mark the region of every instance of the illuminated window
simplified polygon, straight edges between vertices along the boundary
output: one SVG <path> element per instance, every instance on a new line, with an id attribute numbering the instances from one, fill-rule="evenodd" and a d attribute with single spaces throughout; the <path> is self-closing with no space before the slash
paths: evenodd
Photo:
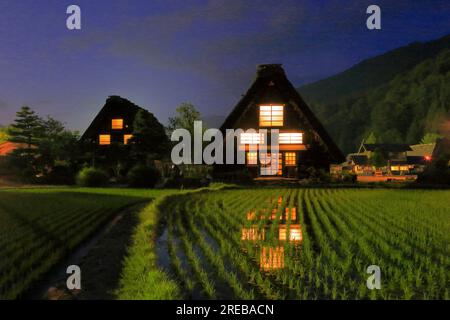
<path id="1" fill-rule="evenodd" d="M 391 171 L 399 171 L 400 167 L 399 169 L 399 166 L 391 166 Z"/>
<path id="2" fill-rule="evenodd" d="M 112 119 L 112 129 L 119 130 L 119 129 L 123 129 L 123 119 Z"/>
<path id="3" fill-rule="evenodd" d="M 260 170 L 261 175 L 282 175 L 282 153 L 261 153 L 260 157 L 260 161 L 261 165 Z"/>
<path id="4" fill-rule="evenodd" d="M 294 152 L 286 152 L 285 155 L 285 162 L 286 166 L 295 166 L 296 164 L 296 153 Z"/>
<path id="5" fill-rule="evenodd" d="M 248 152 L 247 155 L 247 165 L 257 165 L 257 152 Z"/>
<path id="6" fill-rule="evenodd" d="M 249 144 L 247 145 L 261 144 L 264 142 L 264 138 L 262 133 L 241 133 L 240 138 L 240 144 Z"/>
<path id="7" fill-rule="evenodd" d="M 284 268 L 284 247 L 279 246 L 279 247 L 272 248 L 274 247 L 262 247 L 260 255 L 260 268 L 265 271 L 269 271 Z"/>
<path id="8" fill-rule="evenodd" d="M 99 144 L 102 145 L 110 145 L 111 141 L 111 139 L 110 135 L 104 134 L 100 135 L 99 136 Z"/>
<path id="9" fill-rule="evenodd" d="M 125 134 L 124 137 L 124 144 L 127 145 L 129 140 L 134 136 L 131 134 Z"/>
<path id="10" fill-rule="evenodd" d="M 303 133 L 280 133 L 279 136 L 279 143 L 282 144 L 302 144 L 303 142 Z"/>
<path id="11" fill-rule="evenodd" d="M 400 171 L 409 171 L 409 167 L 407 166 L 400 166 Z"/>
<path id="12" fill-rule="evenodd" d="M 260 107 L 259 124 L 262 128 L 263 127 L 283 126 L 283 106 L 277 105 L 264 105 Z"/>

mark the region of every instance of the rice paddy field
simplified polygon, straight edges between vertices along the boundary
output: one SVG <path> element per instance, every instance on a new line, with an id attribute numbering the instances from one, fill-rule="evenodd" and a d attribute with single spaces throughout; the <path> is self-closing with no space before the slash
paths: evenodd
<path id="1" fill-rule="evenodd" d="M 69 254 L 87 238 L 124 208 L 142 202 L 150 203 L 139 213 L 139 221 L 123 262 L 123 268 L 116 295 L 118 299 L 413 299 L 449 299 L 450 241 L 450 190 L 438 190 L 290 188 L 210 189 L 182 192 L 170 190 L 97 189 L 66 188 L 0 190 L 0 299 L 17 299 L 65 256 Z M 369 290 L 366 285 L 369 265 L 379 265 L 381 273 L 381 289 Z"/>
<path id="2" fill-rule="evenodd" d="M 152 199 L 171 191 L 157 190 L 107 189 L 59 188 L 49 189 L 12 189 L 0 191 L 0 299 L 12 299 L 20 297 L 29 287 L 36 280 L 48 271 L 63 257 L 68 254 L 87 237 L 119 211 L 132 204 Z"/>
<path id="3" fill-rule="evenodd" d="M 408 299 L 449 299 L 450 241 L 450 191 L 359 189 L 247 189 L 243 190 L 227 190 L 181 195 L 160 204 L 160 214 L 165 217 L 166 227 L 160 237 L 159 256 L 160 265 L 176 280 L 183 298 L 204 299 Z M 379 265 L 381 273 L 381 289 L 369 290 L 366 284 L 368 276 L 367 267 L 371 265 Z"/>

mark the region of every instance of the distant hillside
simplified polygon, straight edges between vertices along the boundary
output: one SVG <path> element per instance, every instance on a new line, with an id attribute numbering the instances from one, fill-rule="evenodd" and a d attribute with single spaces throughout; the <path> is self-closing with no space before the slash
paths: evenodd
<path id="1" fill-rule="evenodd" d="M 394 143 L 418 143 L 426 133 L 437 133 L 445 136 L 445 126 L 450 122 L 450 49 L 445 49 L 437 56 L 422 62 L 409 71 L 400 74 L 390 81 L 374 89 L 368 90 L 357 97 L 349 98 L 340 102 L 327 104 L 327 116 L 322 119 L 325 126 L 345 153 L 356 150 L 362 139 L 373 133 L 379 142 Z"/>
<path id="2" fill-rule="evenodd" d="M 418 64 L 427 59 L 434 57 L 442 50 L 450 47 L 450 35 L 448 35 L 433 41 L 423 43 L 417 42 L 390 51 L 378 56 L 363 61 L 343 72 L 328 78 L 300 87 L 299 91 L 306 101 L 312 104 L 324 104 L 333 103 L 344 98 L 349 98 L 365 91 L 382 85 L 393 79 L 397 75 L 409 70 Z"/>
<path id="3" fill-rule="evenodd" d="M 380 56 L 366 60 L 339 74 L 312 84 L 301 87 L 299 91 L 312 108 L 344 153 L 354 151 L 359 145 L 362 139 L 373 132 L 380 142 L 418 143 L 425 133 L 439 133 L 439 127 L 441 119 L 447 119 L 450 103 L 450 85 L 448 72 L 450 41 L 450 35 L 437 40 L 425 43 L 416 43 L 390 51 Z"/>

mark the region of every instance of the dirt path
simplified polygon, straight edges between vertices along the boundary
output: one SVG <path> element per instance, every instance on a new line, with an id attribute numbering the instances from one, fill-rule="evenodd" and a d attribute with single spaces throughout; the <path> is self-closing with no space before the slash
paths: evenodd
<path id="1" fill-rule="evenodd" d="M 90 299 L 103 300 L 116 298 L 114 293 L 118 286 L 123 264 L 127 249 L 131 242 L 133 232 L 138 222 L 138 213 L 147 203 L 141 203 L 128 208 L 121 212 L 101 230 L 89 239 L 68 258 L 49 276 L 43 282 L 34 293 L 26 298 L 35 299 L 49 299 L 53 300 L 68 299 Z M 66 281 L 68 276 L 65 272 L 68 265 L 78 265 L 81 270 L 81 290 L 77 291 L 69 291 L 66 287 Z"/>

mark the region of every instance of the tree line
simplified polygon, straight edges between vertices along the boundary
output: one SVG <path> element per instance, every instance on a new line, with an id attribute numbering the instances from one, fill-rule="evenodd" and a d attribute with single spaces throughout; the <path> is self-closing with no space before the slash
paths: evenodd
<path id="1" fill-rule="evenodd" d="M 68 130 L 63 123 L 49 116 L 44 119 L 28 106 L 23 106 L 16 114 L 14 123 L 0 129 L 0 141 L 10 141 L 18 144 L 18 148 L 7 156 L 7 164 L 11 169 L 13 174 L 22 180 L 28 182 L 61 183 L 74 183 L 76 172 L 92 166 L 90 148 L 81 141 L 79 132 Z M 183 128 L 192 131 L 194 121 L 201 120 L 201 113 L 190 103 L 182 103 L 176 110 L 176 115 L 170 118 L 167 127 L 163 126 L 151 112 L 143 109 L 138 112 L 133 122 L 133 135 L 128 146 L 112 146 L 108 162 L 109 168 L 117 169 L 116 174 L 120 175 L 120 168 L 127 168 L 127 172 L 134 166 L 134 175 L 138 176 L 149 173 L 148 167 L 152 167 L 154 160 L 165 160 L 170 159 L 171 142 L 169 137 L 174 129 Z"/>

